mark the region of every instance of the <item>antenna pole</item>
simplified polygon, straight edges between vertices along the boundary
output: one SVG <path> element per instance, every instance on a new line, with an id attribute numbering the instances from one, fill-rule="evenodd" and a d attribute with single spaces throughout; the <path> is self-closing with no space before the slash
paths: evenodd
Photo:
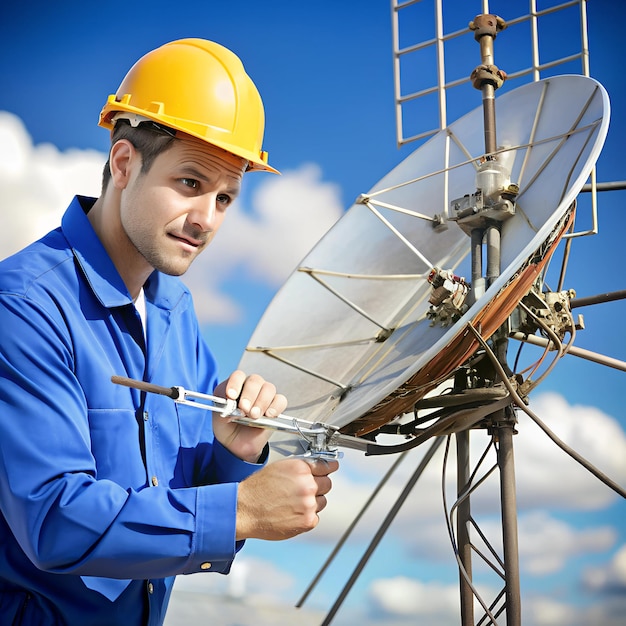
<path id="1" fill-rule="evenodd" d="M 500 476 L 500 485 L 503 553 L 502 566 L 504 578 L 504 606 L 507 626 L 521 626 L 521 611 L 516 492 L 513 447 L 516 418 L 511 405 L 486 417 L 484 423 L 497 447 L 497 460 Z M 495 92 L 505 80 L 506 74 L 494 65 L 494 41 L 498 33 L 506 27 L 505 21 L 496 15 L 484 14 L 477 17 L 468 25 L 480 47 L 481 64 L 473 70 L 470 78 L 474 87 L 482 92 L 485 155 L 479 170 L 478 183 L 481 207 L 493 201 L 494 193 L 489 180 L 492 172 L 499 172 L 496 153 L 498 149 L 496 134 Z M 503 212 L 501 220 L 493 211 L 491 216 L 480 220 L 466 230 L 471 235 L 472 297 L 475 302 L 501 273 L 501 222 L 511 215 Z M 457 541 L 458 557 L 464 570 L 460 576 L 461 624 L 465 626 L 474 626 L 474 591 L 471 584 L 472 574 L 472 539 L 469 532 L 472 520 L 469 494 L 459 503 L 457 519 Z M 471 481 L 469 450 L 469 431 L 457 432 L 457 490 L 459 494 L 466 492 Z M 499 340 L 498 359 L 506 369 L 506 337 Z M 491 367 L 484 380 L 497 378 L 495 370 Z M 482 252 L 483 244 L 486 249 L 485 267 L 483 269 Z"/>
<path id="2" fill-rule="evenodd" d="M 467 576 L 460 575 L 459 580 L 461 623 L 464 626 L 474 624 L 474 596 L 473 591 L 466 576 L 471 580 L 472 576 L 472 547 L 470 535 L 470 525 L 471 515 L 470 498 L 466 497 L 458 507 L 457 528 L 457 534 L 458 556 Z M 457 493 L 459 497 L 467 490 L 471 483 L 470 466 L 470 439 L 469 430 L 464 430 L 456 433 L 457 459 Z"/>
<path id="3" fill-rule="evenodd" d="M 507 27 L 504 20 L 498 16 L 491 14 L 477 15 L 468 27 L 474 32 L 474 38 L 480 45 L 481 64 L 474 69 L 470 76 L 473 86 L 482 92 L 485 159 L 491 161 L 497 159 L 494 155 L 497 149 L 495 100 L 495 92 L 503 83 L 507 75 L 494 64 L 494 42 L 499 32 Z M 486 288 L 500 274 L 500 223 L 496 221 L 487 225 L 484 232 L 487 245 L 487 275 Z"/>
<path id="4" fill-rule="evenodd" d="M 494 63 L 494 41 L 498 33 L 506 27 L 504 20 L 497 16 L 489 14 L 477 15 L 469 26 L 480 46 L 481 64 L 475 68 L 470 77 L 474 87 L 482 91 L 482 96 L 484 123 L 485 151 L 487 155 L 491 155 L 497 151 L 495 105 L 495 90 L 501 86 L 506 77 L 505 73 L 498 69 Z"/>
<path id="5" fill-rule="evenodd" d="M 492 421 L 496 422 L 493 435 L 498 440 L 498 464 L 500 472 L 501 510 L 502 517 L 503 554 L 505 581 L 505 600 L 506 620 L 507 626 L 521 626 L 521 611 L 519 565 L 517 512 L 513 441 L 515 419 L 512 405 L 494 414 Z"/>

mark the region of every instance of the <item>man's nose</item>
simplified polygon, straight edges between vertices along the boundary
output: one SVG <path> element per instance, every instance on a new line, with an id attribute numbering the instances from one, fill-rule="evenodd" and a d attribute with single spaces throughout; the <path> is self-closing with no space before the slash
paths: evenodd
<path id="1" fill-rule="evenodd" d="M 214 226 L 216 215 L 216 196 L 213 194 L 207 194 L 200 198 L 196 199 L 196 202 L 188 215 L 188 220 L 204 232 L 214 230 Z"/>

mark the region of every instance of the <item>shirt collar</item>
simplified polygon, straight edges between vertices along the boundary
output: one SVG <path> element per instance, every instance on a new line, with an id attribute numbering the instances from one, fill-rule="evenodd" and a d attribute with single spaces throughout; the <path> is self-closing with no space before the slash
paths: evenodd
<path id="1" fill-rule="evenodd" d="M 93 228 L 86 214 L 97 199 L 83 196 L 75 196 L 62 219 L 62 230 L 73 251 L 74 255 L 95 295 L 105 307 L 110 308 L 134 303 L 120 275 Z M 186 290 L 178 279 L 154 271 L 146 284 L 146 298 L 163 309 L 172 309 Z"/>

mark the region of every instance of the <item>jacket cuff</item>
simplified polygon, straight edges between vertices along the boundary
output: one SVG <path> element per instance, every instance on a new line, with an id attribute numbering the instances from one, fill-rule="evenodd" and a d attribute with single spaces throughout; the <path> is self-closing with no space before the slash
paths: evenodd
<path id="1" fill-rule="evenodd" d="M 213 572 L 228 573 L 238 548 L 235 541 L 238 483 L 227 483 L 223 484 L 209 485 L 197 488 L 196 505 L 196 528 L 190 558 L 183 573 Z"/>
<path id="2" fill-rule="evenodd" d="M 241 482 L 257 471 L 266 464 L 269 456 L 269 444 L 266 444 L 259 458 L 256 463 L 249 463 L 239 458 L 231 452 L 216 439 L 214 439 L 213 446 L 213 464 L 216 469 L 217 475 L 217 482 L 221 483 L 230 482 Z"/>

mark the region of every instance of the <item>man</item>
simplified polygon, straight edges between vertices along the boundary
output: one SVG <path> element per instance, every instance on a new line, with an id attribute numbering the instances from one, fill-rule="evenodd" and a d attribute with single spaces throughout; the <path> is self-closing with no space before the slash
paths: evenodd
<path id="1" fill-rule="evenodd" d="M 301 459 L 286 459 L 266 466 L 268 431 L 232 423 L 221 416 L 179 405 L 164 397 L 110 383 L 113 374 L 168 386 L 173 383 L 237 400 L 239 409 L 251 417 L 275 417 L 286 408 L 286 399 L 265 379 L 237 371 L 219 385 L 212 355 L 201 338 L 189 293 L 178 278 L 216 234 L 248 170 L 272 170 L 261 147 L 264 119 L 259 95 L 235 54 L 212 42 L 191 38 L 164 45 L 138 61 L 102 110 L 100 125 L 112 129 L 112 142 L 99 199 L 75 197 L 57 229 L 0 265 L 0 625 L 134 626 L 162 624 L 175 574 L 228 571 L 245 538 L 284 539 L 314 528 L 338 463 L 310 464 Z"/>

